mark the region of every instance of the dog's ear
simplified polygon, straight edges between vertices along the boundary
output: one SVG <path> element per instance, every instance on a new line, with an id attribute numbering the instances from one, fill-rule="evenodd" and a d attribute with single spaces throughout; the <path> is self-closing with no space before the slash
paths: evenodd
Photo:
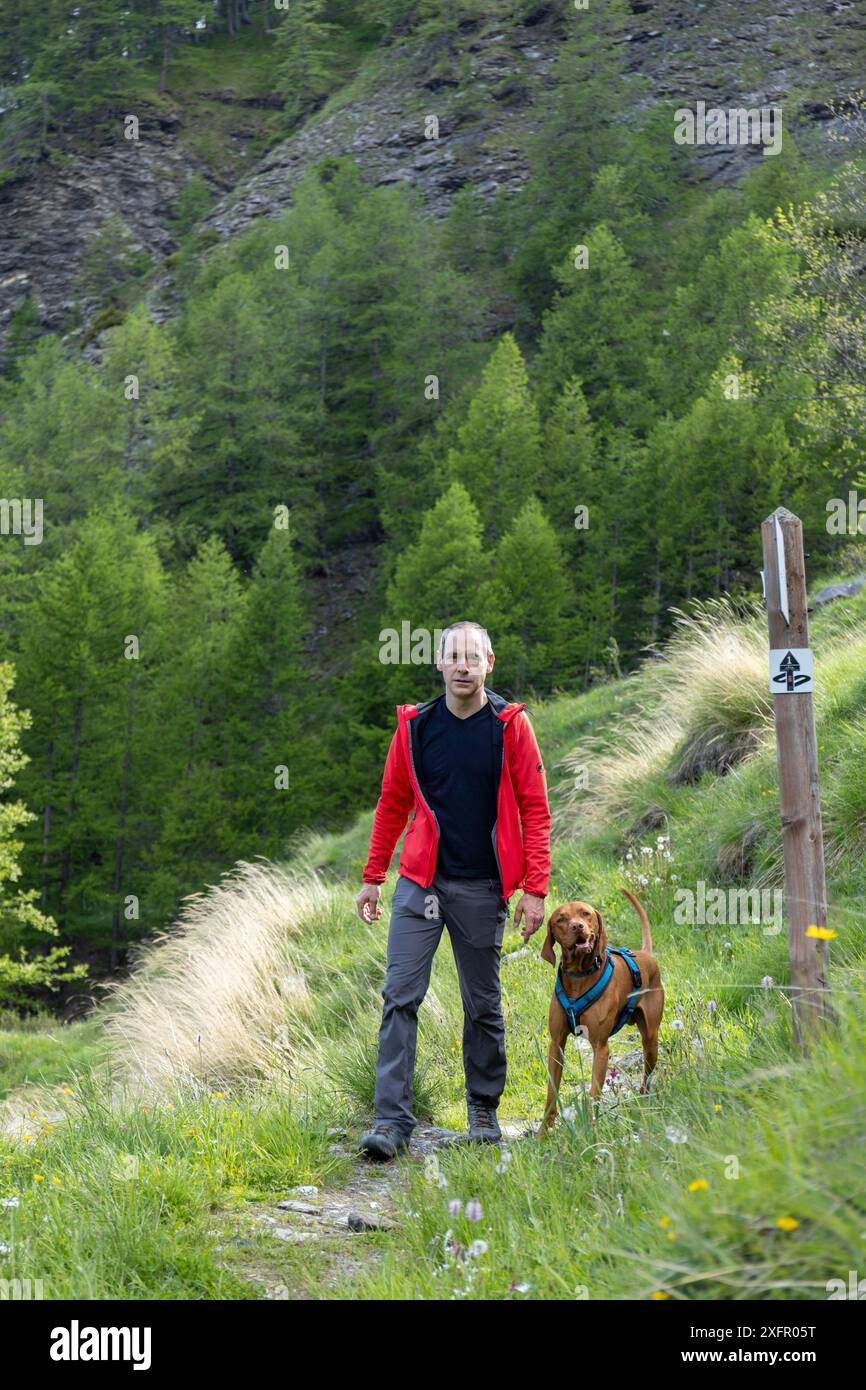
<path id="1" fill-rule="evenodd" d="M 554 965 L 558 964 L 553 949 L 554 940 L 553 931 L 553 924 L 557 914 L 553 913 L 548 921 L 546 938 L 540 952 L 541 958 Z"/>
<path id="2" fill-rule="evenodd" d="M 597 953 L 604 957 L 607 947 L 607 940 L 606 933 L 602 917 L 598 910 L 594 909 L 597 922 Z"/>

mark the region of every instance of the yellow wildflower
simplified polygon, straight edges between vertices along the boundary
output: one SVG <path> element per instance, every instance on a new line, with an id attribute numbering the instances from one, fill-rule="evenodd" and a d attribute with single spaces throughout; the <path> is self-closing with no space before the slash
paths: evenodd
<path id="1" fill-rule="evenodd" d="M 825 927 L 820 927 L 814 924 L 807 927 L 805 934 L 808 938 L 827 941 L 835 939 L 838 935 L 833 929 Z"/>

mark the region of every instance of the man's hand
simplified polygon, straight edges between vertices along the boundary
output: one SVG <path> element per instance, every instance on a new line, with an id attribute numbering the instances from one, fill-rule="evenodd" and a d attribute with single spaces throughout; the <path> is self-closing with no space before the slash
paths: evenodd
<path id="1" fill-rule="evenodd" d="M 382 912 L 379 904 L 380 886 L 373 884 L 365 884 L 356 899 L 356 906 L 360 917 L 366 924 L 370 924 L 374 920 L 381 918 Z"/>
<path id="2" fill-rule="evenodd" d="M 528 893 L 524 893 L 516 907 L 514 919 L 514 927 L 516 931 L 523 917 L 522 939 L 525 943 L 539 929 L 543 922 L 545 913 L 544 898 Z"/>

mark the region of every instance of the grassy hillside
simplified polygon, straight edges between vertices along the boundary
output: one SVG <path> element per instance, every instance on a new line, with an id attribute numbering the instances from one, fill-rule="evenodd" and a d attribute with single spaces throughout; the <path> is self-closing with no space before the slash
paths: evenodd
<path id="1" fill-rule="evenodd" d="M 177 930 L 149 949 L 93 1022 L 64 1029 L 65 1065 L 36 1029 L 0 1032 L 6 1068 L 29 1087 L 7 1099 L 0 1155 L 0 1276 L 43 1270 L 47 1297 L 262 1297 L 411 1298 L 824 1298 L 828 1278 L 845 1277 L 862 1256 L 866 1182 L 852 1156 L 865 1133 L 866 786 L 861 775 L 866 709 L 866 595 L 815 611 L 817 715 L 827 844 L 835 1024 L 807 1061 L 792 1049 L 785 927 L 771 921 L 685 926 L 675 920 L 677 892 L 687 886 L 771 888 L 782 882 L 774 752 L 766 699 L 762 614 L 716 606 L 683 621 L 665 651 L 628 679 L 539 705 L 532 714 L 551 777 L 556 841 L 550 902 L 586 896 L 604 912 L 612 944 L 637 944 L 637 922 L 618 889 L 631 882 L 647 904 L 667 995 L 658 1069 L 650 1096 L 639 1097 L 637 1034 L 625 1029 L 613 1040 L 611 1073 L 595 1128 L 585 1112 L 587 1056 L 569 1045 L 561 1121 L 547 1145 L 534 1139 L 545 1091 L 546 1020 L 553 972 L 514 932 L 505 935 L 502 975 L 510 1074 L 500 1113 L 511 1137 L 502 1148 L 448 1147 L 376 1172 L 395 1227 L 366 1233 L 309 1233 L 314 1218 L 275 1208 L 293 1186 L 314 1184 L 323 1202 L 358 1193 L 371 1171 L 352 1156 L 352 1141 L 370 1115 L 391 876 L 382 923 L 362 926 L 352 909 L 369 828 L 369 812 L 349 832 L 305 841 L 285 869 L 249 864 L 189 904 Z M 415 1105 L 419 1119 L 463 1129 L 460 1000 L 450 947 L 442 943 L 421 1015 Z"/>

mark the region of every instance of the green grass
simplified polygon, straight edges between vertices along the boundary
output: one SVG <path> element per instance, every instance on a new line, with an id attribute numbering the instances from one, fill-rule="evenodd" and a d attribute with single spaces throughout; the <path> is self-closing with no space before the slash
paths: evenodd
<path id="1" fill-rule="evenodd" d="M 165 93 L 159 91 L 159 64 L 154 62 L 141 77 L 129 98 L 158 109 L 179 114 L 183 120 L 177 135 L 218 179 L 233 182 L 248 171 L 272 144 L 292 134 L 291 122 L 277 104 L 256 106 L 254 100 L 276 98 L 280 90 L 278 67 L 285 56 L 272 35 L 264 34 L 259 14 L 232 39 L 226 32 L 209 35 L 206 41 L 178 45 L 169 67 Z M 369 55 L 374 61 L 380 33 L 375 26 L 362 26 L 343 35 L 335 80 L 340 83 L 334 98 L 354 95 L 353 79 Z"/>
<path id="2" fill-rule="evenodd" d="M 278 57 L 273 40 L 262 33 L 259 17 L 231 40 L 227 34 L 213 34 L 206 42 L 179 45 L 169 66 L 166 92 L 159 92 L 159 64 L 146 68 L 129 98 L 145 107 L 180 115 L 179 138 L 217 179 L 232 182 L 248 170 L 274 141 L 287 133 L 283 113 L 278 109 L 241 103 L 274 95 Z"/>
<path id="3" fill-rule="evenodd" d="M 0 1013 L 0 1100 L 24 1084 L 46 1086 L 58 1085 L 68 1077 L 72 1069 L 94 1058 L 98 1051 L 101 1028 L 96 1019 L 70 1024 L 61 1023 L 50 1014 L 39 1014 L 25 1020 L 19 1019 L 14 1013 Z"/>
<path id="4" fill-rule="evenodd" d="M 62 1096 L 65 1116 L 48 1128 L 37 1116 L 21 1143 L 0 1137 L 0 1253 L 2 1278 L 43 1280 L 44 1298 L 127 1299 L 254 1298 L 256 1288 L 227 1269 L 219 1255 L 214 1213 L 217 1209 L 253 1209 L 267 1196 L 284 1195 L 291 1186 L 334 1180 L 347 1163 L 334 1153 L 324 1122 L 302 1099 L 292 1102 L 273 1088 L 253 1088 L 230 1097 L 224 1093 L 196 1094 L 179 1088 L 158 1103 L 145 1104 L 121 1092 L 110 1105 L 106 1074 L 88 1069 L 70 1077 L 69 1095 Z"/>
<path id="5" fill-rule="evenodd" d="M 411 1169 L 401 1238 L 386 1254 L 382 1268 L 353 1286 L 354 1298 L 693 1299 L 821 1299 L 830 1278 L 843 1277 L 862 1260 L 866 1178 L 850 1147 L 862 1137 L 866 1106 L 862 1082 L 866 1045 L 862 1006 L 845 1017 L 843 1029 L 804 1064 L 791 1056 L 786 1011 L 775 998 L 760 998 L 740 1016 L 710 1018 L 704 1009 L 686 1007 L 678 1049 L 669 1049 L 660 1085 L 652 1098 L 612 1097 L 594 1130 L 579 1112 L 546 1145 L 526 1140 L 511 1145 L 509 1162 L 493 1150 L 452 1151 L 441 1158 L 438 1174 Z M 467 1219 L 469 1200 L 480 1203 L 480 1219 Z"/>

